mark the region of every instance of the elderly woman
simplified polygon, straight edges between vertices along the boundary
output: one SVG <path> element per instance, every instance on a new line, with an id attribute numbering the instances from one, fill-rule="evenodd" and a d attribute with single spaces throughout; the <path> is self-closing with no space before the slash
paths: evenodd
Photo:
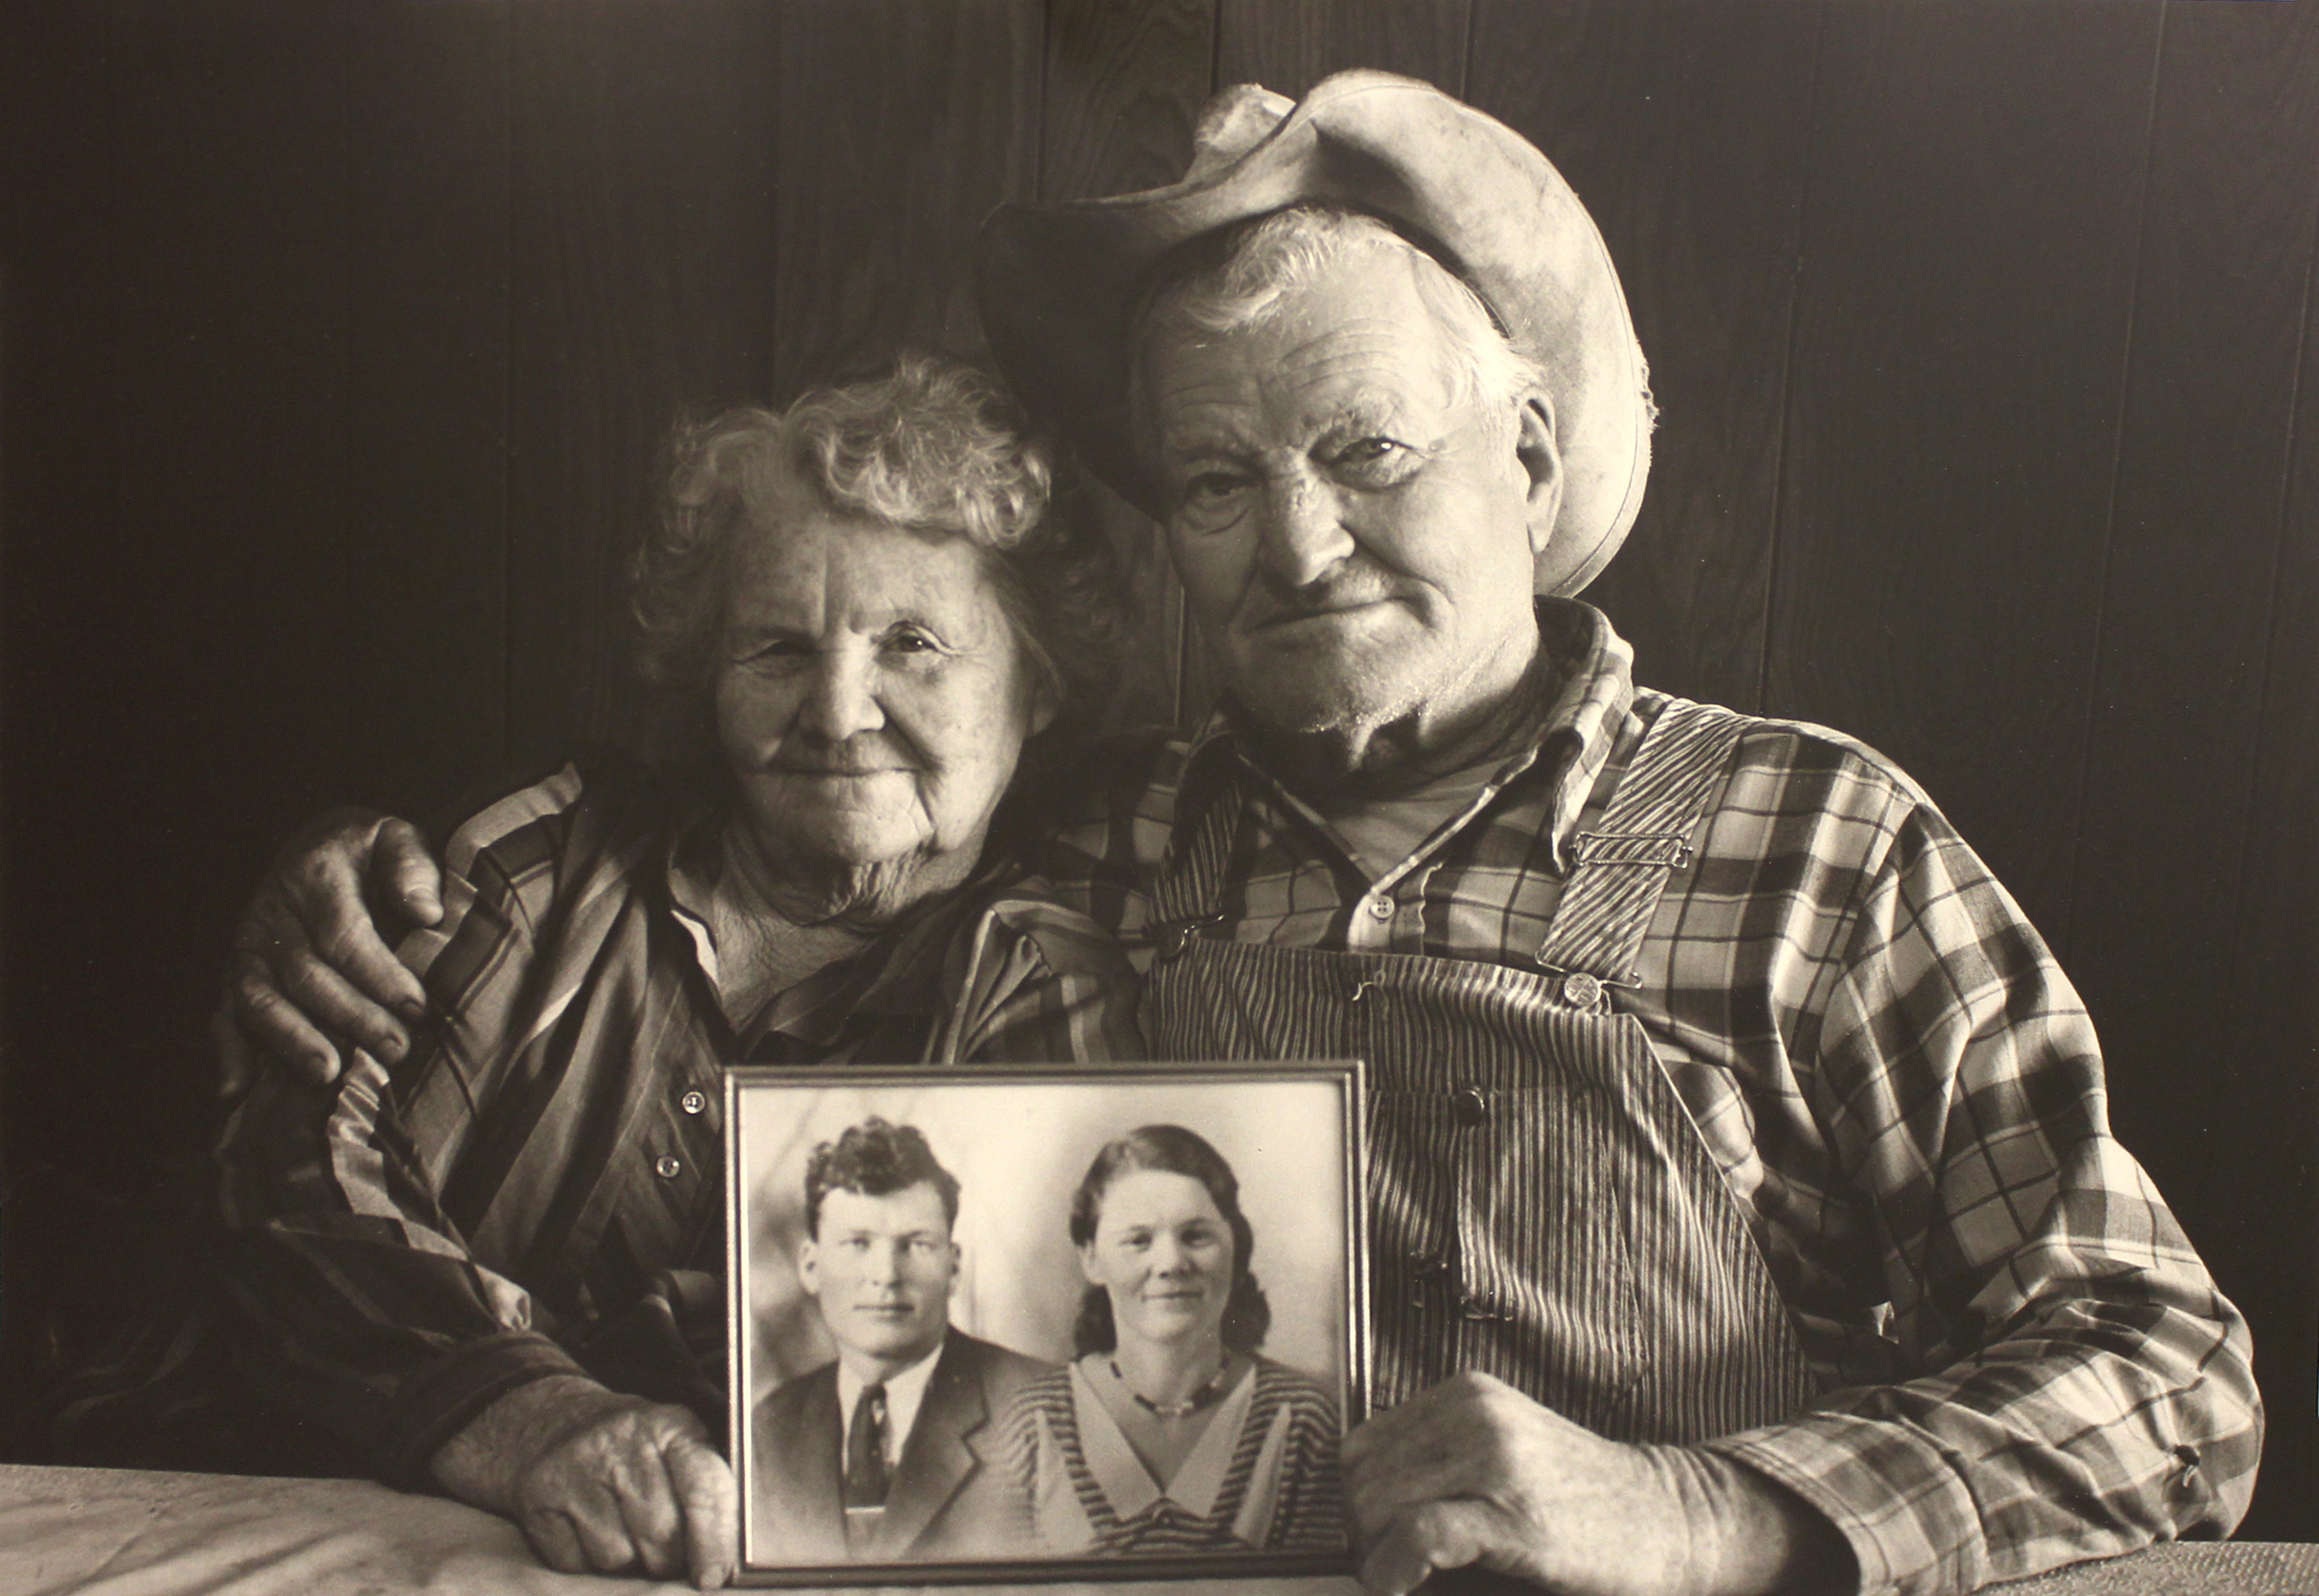
<path id="1" fill-rule="evenodd" d="M 1339 1464 L 1340 1413 L 1333 1396 L 1313 1378 L 1259 1354 L 1272 1314 L 1250 1267 L 1254 1240 L 1230 1166 L 1206 1139 L 1178 1125 L 1147 1125 L 1105 1145 L 1072 1199 L 1069 1230 L 1088 1283 L 1074 1334 L 1078 1359 L 1028 1383 L 1001 1425 L 1037 1543 L 1052 1554 L 1132 1557 L 1240 1551 L 1339 1552 L 1347 1547 Z"/>
<path id="2" fill-rule="evenodd" d="M 443 919 L 403 948 L 436 1014 L 393 1068 L 358 1053 L 332 1086 L 268 1070 L 235 1116 L 224 1150 L 240 1376 L 260 1399 L 349 1443 L 374 1472 L 515 1516 L 552 1565 L 721 1578 L 731 1559 L 733 1482 L 695 1412 L 722 1413 L 720 1069 L 731 1062 L 1087 1060 L 1136 1052 L 1132 974 L 1093 926 L 1047 900 L 992 840 L 1024 739 L 1052 721 L 1073 688 L 1063 667 L 1085 657 L 1086 552 L 1049 517 L 1045 458 L 1010 428 L 994 390 L 967 370 L 912 358 L 887 380 L 805 396 L 785 413 L 737 412 L 682 440 L 664 520 L 637 562 L 638 608 L 649 670 L 697 692 L 716 729 L 714 774 L 671 781 L 613 767 L 566 768 L 480 811 L 450 838 Z"/>

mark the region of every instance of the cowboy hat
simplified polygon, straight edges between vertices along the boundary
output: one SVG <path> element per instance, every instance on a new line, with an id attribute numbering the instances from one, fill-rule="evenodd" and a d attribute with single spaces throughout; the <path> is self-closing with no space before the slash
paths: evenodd
<path id="1" fill-rule="evenodd" d="M 1047 206 L 1004 204 L 983 224 L 976 265 L 981 314 L 994 357 L 1027 410 L 1062 434 L 1095 474 L 1148 514 L 1164 517 L 1163 495 L 1144 466 L 1131 434 L 1127 389 L 1133 316 L 1164 258 L 1194 238 L 1301 203 L 1333 204 L 1377 215 L 1475 289 L 1516 348 L 1545 370 L 1565 485 L 1553 532 L 1535 566 L 1537 592 L 1574 594 L 1609 561 L 1634 518 L 1647 471 L 1652 415 L 1646 368 L 1616 274 L 1592 219 L 1545 157 L 1512 129 L 1418 81 L 1363 69 L 1326 77 L 1299 103 L 1248 84 L 1214 96 L 1198 120 L 1193 160 L 1179 183 L 1140 193 Z"/>

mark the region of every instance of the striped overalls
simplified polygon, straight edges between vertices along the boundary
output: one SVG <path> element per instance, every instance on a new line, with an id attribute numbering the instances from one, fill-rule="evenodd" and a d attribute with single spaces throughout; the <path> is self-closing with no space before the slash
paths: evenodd
<path id="1" fill-rule="evenodd" d="M 1147 982 L 1143 1018 L 1157 1056 L 1185 1059 L 1364 1058 L 1367 1063 L 1374 1406 L 1384 1408 L 1460 1370 L 1492 1373 L 1589 1429 L 1616 1439 L 1687 1442 L 1748 1429 L 1797 1412 L 1816 1388 L 1786 1311 L 1741 1215 L 1637 1019 L 1612 1010 L 1606 988 L 1632 985 L 1636 951 L 1672 873 L 1687 862 L 1691 834 L 1721 789 L 1744 721 L 1731 712 L 1674 700 L 1657 720 L 1579 854 L 1533 968 L 1440 957 L 1279 947 L 1181 934 L 1218 915 L 1243 801 L 1230 785 L 1194 817 L 1172 851 L 1156 893 L 1160 951 Z"/>

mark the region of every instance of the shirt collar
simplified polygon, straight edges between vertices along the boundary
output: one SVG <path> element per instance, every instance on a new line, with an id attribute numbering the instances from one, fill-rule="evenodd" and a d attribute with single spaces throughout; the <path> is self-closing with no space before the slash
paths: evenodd
<path id="1" fill-rule="evenodd" d="M 1168 1483 L 1156 1481 L 1095 1390 L 1078 1363 L 1070 1366 L 1083 1461 L 1120 1519 L 1132 1520 L 1164 1497 L 1196 1517 L 1210 1518 L 1215 1513 L 1248 1422 L 1257 1381 L 1254 1366 L 1244 1370 Z"/>
<path id="2" fill-rule="evenodd" d="M 1618 733 L 1634 702 L 1633 651 L 1600 610 L 1579 600 L 1542 596 L 1535 600 L 1544 670 L 1527 676 L 1521 691 L 1555 693 L 1554 702 L 1535 732 L 1500 770 L 1491 788 L 1502 787 L 1532 766 L 1543 766 L 1551 786 L 1551 838 L 1557 868 L 1571 868 L 1570 849 L 1589 795 L 1616 745 Z M 1245 772 L 1275 787 L 1280 784 L 1247 751 L 1235 727 L 1235 707 L 1222 702 L 1195 736 L 1185 762 L 1177 827 L 1183 836 L 1199 810 Z"/>
<path id="3" fill-rule="evenodd" d="M 922 1402 L 944 1343 L 939 1340 L 934 1348 L 915 1363 L 883 1381 L 888 1413 L 887 1448 L 889 1464 L 897 1460 Z M 840 1435 L 849 1435 L 853 1413 L 866 1384 L 839 1359 L 837 1365 L 838 1393 L 840 1405 Z"/>

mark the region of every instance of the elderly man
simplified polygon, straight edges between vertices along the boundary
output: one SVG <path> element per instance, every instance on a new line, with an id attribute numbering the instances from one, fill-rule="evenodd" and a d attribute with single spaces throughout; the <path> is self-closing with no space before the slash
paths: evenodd
<path id="1" fill-rule="evenodd" d="M 1543 156 L 1509 130 L 1420 83 L 1361 71 L 1326 80 L 1298 105 L 1244 88 L 1211 106 L 1185 180 L 1156 192 L 993 216 L 981 259 L 984 321 L 1009 380 L 1100 476 L 1161 521 L 1224 697 L 1210 727 L 1100 761 L 1108 785 L 1042 863 L 1146 965 L 1145 1029 L 1163 1057 L 1364 1056 L 1370 1062 L 1376 1408 L 1345 1454 L 1370 1588 L 1397 1596 L 1437 1568 L 1480 1564 L 1569 1591 L 1954 1590 L 2174 1536 L 2226 1534 L 2247 1504 L 2261 1436 L 2246 1334 L 2142 1171 L 2108 1134 L 2097 1047 L 2082 1006 L 2018 909 L 1904 774 L 1837 734 L 1683 702 L 1633 685 L 1627 647 L 1574 593 L 1616 552 L 1646 475 L 1650 405 L 1621 291 L 1594 225 Z M 281 1009 L 277 983 L 301 989 L 324 1025 L 391 1038 L 392 1021 L 367 998 L 320 999 L 303 938 L 331 938 L 365 992 L 396 997 L 349 884 L 426 879 L 425 862 L 370 821 L 340 827 L 260 897 L 245 944 L 240 1008 L 275 1049 L 327 1062 L 323 1032 Z"/>
<path id="2" fill-rule="evenodd" d="M 777 1550 L 781 1562 L 895 1561 L 994 1555 L 1008 1551 L 1016 1519 L 996 1465 L 983 1460 L 1006 1401 L 1044 1364 L 953 1328 L 948 1314 L 960 1253 L 953 1237 L 960 1188 L 916 1128 L 872 1117 L 817 1147 L 807 1167 L 804 1193 L 806 1232 L 798 1258 L 799 1277 L 835 1347 L 834 1360 L 787 1381 L 754 1409 L 750 1508 L 757 1543 Z"/>

